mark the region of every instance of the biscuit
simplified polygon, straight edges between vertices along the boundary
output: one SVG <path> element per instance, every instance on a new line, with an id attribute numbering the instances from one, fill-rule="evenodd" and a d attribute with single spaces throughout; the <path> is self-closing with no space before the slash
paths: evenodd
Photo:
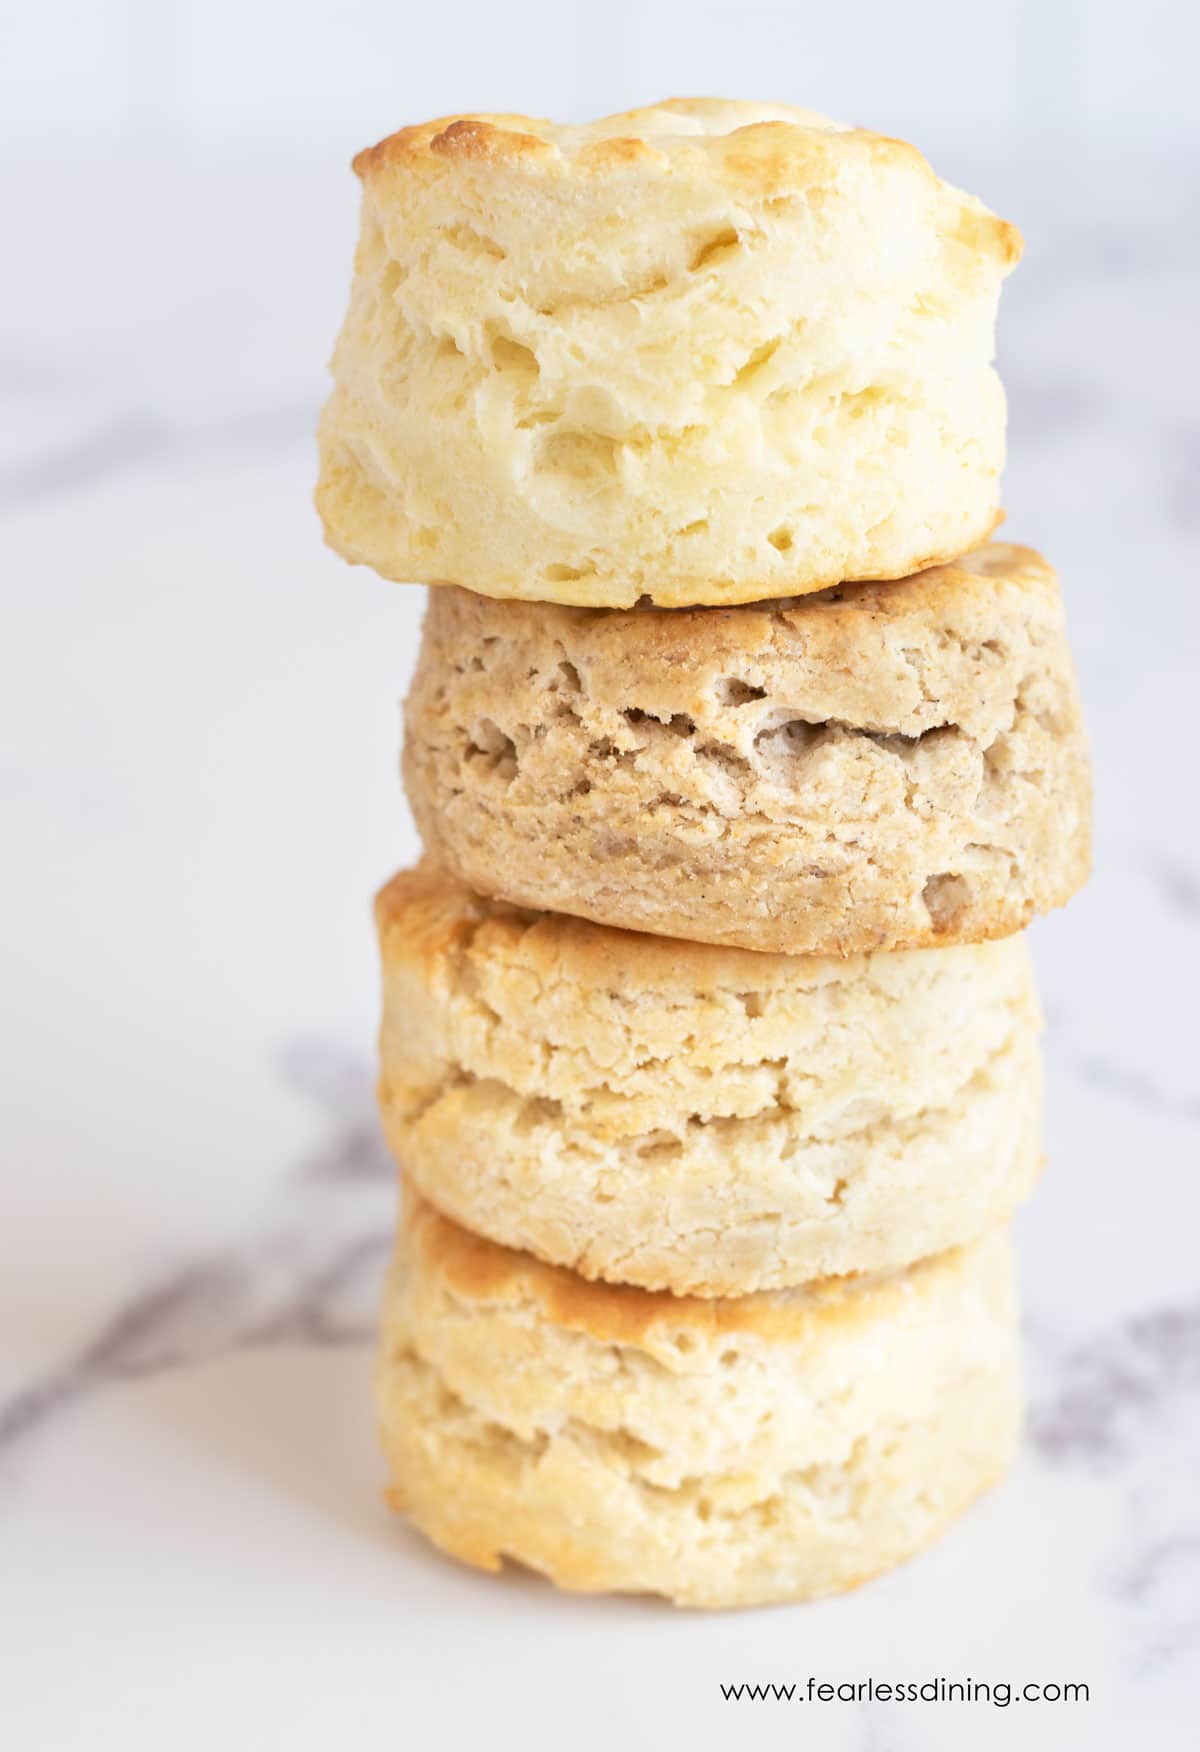
<path id="1" fill-rule="evenodd" d="M 1090 838 L 1090 769 L 1059 591 L 1052 568 L 1029 550 L 994 543 L 958 562 L 894 584 L 848 586 L 798 600 L 721 610 L 607 612 L 495 602 L 458 590 L 430 592 L 422 649 L 408 705 L 405 768 L 409 798 L 426 847 L 473 889 L 528 907 L 565 912 L 630 929 L 781 953 L 842 953 L 981 940 L 1019 930 L 1035 913 L 1066 902 L 1087 877 Z"/>
<path id="2" fill-rule="evenodd" d="M 376 902 L 383 969 L 380 1100 L 386 1138 L 409 1179 L 438 1209 L 474 1231 L 591 1277 L 698 1295 L 738 1295 L 837 1274 L 892 1268 L 973 1238 L 1005 1218 L 1031 1188 L 1040 1164 L 1038 1012 L 1024 940 L 843 958 L 773 956 L 628 933 L 554 914 L 525 913 L 479 898 L 428 864 L 395 877 Z"/>
<path id="3" fill-rule="evenodd" d="M 414 1200 L 405 1218 L 386 1301 L 376 1395 L 395 1506 L 450 1555 L 487 1570 L 513 1558 L 573 1590 L 649 1592 L 692 1606 L 725 1607 L 813 1597 L 852 1586 L 919 1551 L 1007 1468 L 1019 1424 L 1018 1361 L 1011 1250 L 1004 1232 L 893 1274 L 832 1281 L 784 1293 L 713 1302 L 595 1284 L 476 1238 Z"/>
<path id="4" fill-rule="evenodd" d="M 984 541 L 996 525 L 1006 406 L 992 361 L 999 286 L 1019 255 L 1020 236 L 972 198 L 941 181 L 914 147 L 801 110 L 712 100 L 681 100 L 572 128 L 518 116 L 460 116 L 405 129 L 357 157 L 363 212 L 349 309 L 333 358 L 334 391 L 321 422 L 318 503 L 328 540 L 342 555 L 399 581 L 453 582 L 490 595 L 599 606 L 723 604 L 810 592 L 847 579 L 899 577 Z"/>

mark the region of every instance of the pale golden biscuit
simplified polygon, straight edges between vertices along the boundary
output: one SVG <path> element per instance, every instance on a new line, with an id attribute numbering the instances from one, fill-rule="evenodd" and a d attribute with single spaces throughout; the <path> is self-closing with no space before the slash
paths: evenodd
<path id="1" fill-rule="evenodd" d="M 1008 1466 L 1019 1423 L 1017 1335 L 1010 1245 L 1004 1232 L 894 1274 L 821 1283 L 798 1291 L 713 1302 L 595 1284 L 476 1238 L 415 1201 L 406 1215 L 386 1302 L 376 1394 L 395 1505 L 450 1554 L 488 1570 L 513 1557 L 571 1589 L 652 1592 L 691 1606 L 726 1607 L 812 1597 L 848 1587 L 916 1553 Z"/>
<path id="2" fill-rule="evenodd" d="M 457 583 L 489 595 L 593 605 L 730 603 L 812 591 L 849 578 L 897 577 L 976 545 L 996 527 L 1005 417 L 1004 395 L 991 363 L 999 286 L 1019 255 L 1020 236 L 976 201 L 941 181 L 914 147 L 801 110 L 714 100 L 680 100 L 573 128 L 511 115 L 446 118 L 397 133 L 356 159 L 364 200 L 350 307 L 333 359 L 334 392 L 322 419 L 318 503 L 329 542 L 345 556 L 396 580 Z"/>
<path id="3" fill-rule="evenodd" d="M 595 1278 L 715 1297 L 778 1288 L 833 1274 L 892 1268 L 973 1238 L 1006 1218 L 1031 1188 L 1039 1166 L 1038 1012 L 1024 940 L 842 958 L 773 956 L 628 933 L 558 915 L 527 913 L 481 899 L 428 864 L 395 877 L 376 902 L 384 977 L 380 1099 L 386 1137 L 411 1182 L 441 1210 L 474 1231 Z"/>
<path id="4" fill-rule="evenodd" d="M 784 953 L 841 953 L 981 940 L 1019 930 L 1034 913 L 1064 903 L 1087 878 L 1090 841 L 1090 768 L 1058 587 L 1052 568 L 1030 550 L 994 543 L 955 563 L 891 585 L 853 585 L 799 600 L 722 610 L 608 612 L 493 602 L 460 590 L 432 592 L 407 717 L 405 768 L 409 797 L 426 847 L 476 891 L 625 928 Z"/>

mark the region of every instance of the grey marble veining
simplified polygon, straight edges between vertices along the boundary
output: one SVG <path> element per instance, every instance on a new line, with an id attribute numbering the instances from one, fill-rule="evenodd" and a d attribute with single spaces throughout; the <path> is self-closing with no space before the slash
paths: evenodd
<path id="1" fill-rule="evenodd" d="M 326 1135 L 279 1182 L 275 1203 L 252 1238 L 180 1262 L 132 1291 L 83 1341 L 77 1352 L 0 1403 L 0 1462 L 78 1400 L 123 1382 L 184 1369 L 244 1347 L 287 1344 L 309 1347 L 369 1344 L 389 1252 L 394 1173 L 378 1132 L 367 1067 L 319 1041 L 301 1040 L 287 1044 L 280 1055 L 281 1074 L 314 1104 Z"/>

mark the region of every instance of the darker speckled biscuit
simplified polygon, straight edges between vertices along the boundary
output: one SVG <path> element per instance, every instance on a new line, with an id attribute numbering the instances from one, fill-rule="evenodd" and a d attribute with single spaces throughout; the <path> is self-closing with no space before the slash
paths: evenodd
<path id="1" fill-rule="evenodd" d="M 896 583 L 845 586 L 807 598 L 731 609 L 599 611 L 492 601 L 457 590 L 433 591 L 406 720 L 405 779 L 425 845 L 467 884 L 488 896 L 640 931 L 786 953 L 839 953 L 973 941 L 1009 934 L 1071 896 L 1088 874 L 1091 772 L 1055 573 L 1031 550 L 995 543 L 957 562 Z"/>

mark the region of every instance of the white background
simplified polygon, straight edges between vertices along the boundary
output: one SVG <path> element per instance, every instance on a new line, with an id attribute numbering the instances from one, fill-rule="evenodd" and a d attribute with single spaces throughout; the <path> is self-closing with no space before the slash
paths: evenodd
<path id="1" fill-rule="evenodd" d="M 367 0 L 45 0 L 8 8 L 2 48 L 5 88 L 0 137 L 9 151 L 182 153 L 206 159 L 241 158 L 248 151 L 311 161 L 348 153 L 402 122 L 462 109 L 506 108 L 574 120 L 670 95 L 726 93 L 798 102 L 936 147 L 978 142 L 990 153 L 1039 157 L 1107 139 L 1177 148 L 1200 138 L 1194 74 L 1200 31 L 1194 8 L 1173 0 L 1009 0 L 988 6 L 948 0 L 855 4 L 834 0 L 774 4 L 673 0 L 596 0 L 586 5 Z"/>
<path id="2" fill-rule="evenodd" d="M 1197 37 L 1192 7 L 1095 3 L 529 6 L 26 1 L 5 9 L 0 44 L 0 187 L 3 191 L 0 490 L 6 637 L 0 650 L 4 1128 L 0 1284 L 0 1736 L 20 1752 L 345 1746 L 710 1746 L 947 1747 L 1191 1745 L 1200 1584 L 1200 1303 L 1196 1267 L 1200 864 L 1193 737 L 1200 682 Z M 565 1600 L 529 1578 L 480 1579 L 442 1563 L 384 1515 L 366 1391 L 367 1342 L 392 1197 L 369 1109 L 375 973 L 367 903 L 372 888 L 415 848 L 395 774 L 399 715 L 422 599 L 345 567 L 323 548 L 309 503 L 323 368 L 345 297 L 356 216 L 349 153 L 401 123 L 462 107 L 520 108 L 578 118 L 674 92 L 789 99 L 911 138 L 1027 234 L 1027 255 L 1004 296 L 1000 357 L 1012 404 L 1008 531 L 1046 550 L 1063 575 L 1099 774 L 1096 876 L 1084 895 L 1033 933 L 1049 1019 L 1048 1174 L 1020 1226 L 1030 1365 L 1030 1435 L 1016 1477 L 928 1557 L 857 1595 L 820 1607 L 698 1619 L 644 1604 Z M 1094 1701 L 1081 1711 L 721 1705 L 716 1680 L 833 1677 L 1083 1679 Z"/>

